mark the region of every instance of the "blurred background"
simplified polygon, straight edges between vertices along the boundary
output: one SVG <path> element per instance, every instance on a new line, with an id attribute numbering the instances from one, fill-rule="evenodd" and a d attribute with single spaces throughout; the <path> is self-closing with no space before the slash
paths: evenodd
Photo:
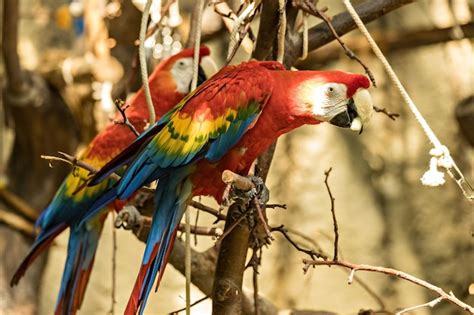
<path id="1" fill-rule="evenodd" d="M 307 236 L 311 241 L 294 236 L 309 249 L 318 246 L 332 254 L 333 232 L 329 198 L 324 183 L 324 171 L 332 167 L 329 183 L 334 195 L 340 235 L 340 255 L 346 261 L 391 267 L 410 273 L 452 292 L 470 305 L 474 304 L 473 208 L 452 180 L 437 188 L 422 186 L 419 179 L 428 168 L 430 145 L 360 33 L 355 30 L 342 38 L 374 72 L 378 87 L 371 90 L 377 106 L 401 114 L 394 122 L 384 114 L 376 114 L 361 136 L 326 125 L 304 127 L 280 138 L 268 181 L 272 203 L 285 203 L 288 210 L 268 209 L 270 225 L 281 225 Z M 117 0 L 21 0 L 20 4 L 18 50 L 22 68 L 28 72 L 33 84 L 50 92 L 32 96 L 52 104 L 46 112 L 19 106 L 8 110 L 8 93 L 3 94 L 0 116 L 0 172 L 2 188 L 8 186 L 34 209 L 43 209 L 69 168 L 56 162 L 52 170 L 46 161 L 40 159 L 41 154 L 55 155 L 58 150 L 76 155 L 113 116 L 113 100 L 137 90 L 141 84 L 138 78 L 136 40 L 138 36 L 143 1 Z M 474 2 L 469 0 L 423 0 L 403 7 L 369 24 L 369 28 L 417 105 L 442 142 L 450 148 L 453 157 L 468 179 L 473 183 L 474 107 Z M 431 292 L 404 281 L 379 274 L 357 273 L 373 294 L 357 282 L 347 285 L 347 272 L 336 268 L 318 267 L 303 275 L 302 253 L 297 251 L 278 234 L 270 247 L 264 248 L 259 287 L 261 293 L 281 309 L 325 310 L 340 314 L 356 314 L 361 310 L 394 310 L 430 301 L 436 297 Z M 37 263 L 14 291 L 7 285 L 14 269 L 26 252 L 32 239 L 4 224 L 4 214 L 10 207 L 0 199 L 3 220 L 0 224 L 0 314 L 53 314 L 67 246 L 67 234 L 59 237 L 46 258 Z M 80 314 L 106 314 L 110 312 L 112 284 L 112 223 L 110 217 L 104 229 L 89 287 Z M 145 42 L 151 65 L 181 49 L 187 37 L 193 1 L 175 1 L 162 29 Z M 144 246 L 130 231 L 117 230 L 116 313 L 122 313 L 134 283 Z M 151 294 L 146 314 L 166 314 L 185 306 L 184 277 L 169 265 L 158 294 Z M 211 48 L 211 57 L 219 68 L 224 65 L 229 39 L 228 27 L 212 6 L 206 6 L 203 27 L 203 42 Z M 295 65 L 300 69 L 336 69 L 363 73 L 361 66 L 348 59 L 335 42 L 313 52 Z M 443 302 L 434 307 L 420 309 L 412 314 L 462 314 L 458 308 Z M 249 59 L 253 43 L 247 38 L 231 63 Z M 340 1 L 321 1 L 318 6 L 328 6 L 331 17 L 344 10 Z M 209 299 L 192 308 L 192 314 L 210 314 L 211 303 Z M 203 251 L 215 244 L 211 237 L 198 237 L 196 249 Z M 201 212 L 198 225 L 212 225 L 214 218 Z M 151 10 L 153 22 L 160 21 L 160 6 Z M 6 77 L 2 63 L 0 70 L 0 83 L 5 87 Z M 192 293 L 193 301 L 205 296 L 194 287 Z M 246 274 L 245 285 L 251 289 L 251 271 Z M 231 8 L 237 9 L 240 1 L 228 1 Z M 322 21 L 309 18 L 310 27 Z M 201 200 L 217 207 L 213 200 Z M 256 31 L 258 17 L 251 26 Z M 37 141 L 27 140 L 32 133 Z"/>

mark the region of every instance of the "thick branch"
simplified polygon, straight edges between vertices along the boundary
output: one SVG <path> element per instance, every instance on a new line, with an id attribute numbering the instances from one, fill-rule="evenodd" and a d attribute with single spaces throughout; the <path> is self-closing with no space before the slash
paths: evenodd
<path id="1" fill-rule="evenodd" d="M 383 51 L 392 52 L 405 49 L 409 49 L 427 45 L 442 43 L 458 39 L 452 36 L 456 26 L 444 28 L 426 29 L 398 32 L 391 32 L 387 31 L 382 33 L 374 31 L 373 37 Z M 300 69 L 309 69 L 314 68 L 340 58 L 344 53 L 337 44 L 331 44 L 312 53 L 305 59 L 298 62 L 295 66 Z M 365 39 L 361 36 L 345 39 L 347 46 L 357 53 L 367 53 L 371 52 L 371 48 Z M 474 38 L 474 21 L 460 26 L 466 38 Z"/>
<path id="2" fill-rule="evenodd" d="M 17 95 L 23 91 L 24 80 L 22 76 L 22 70 L 20 66 L 19 56 L 17 51 L 18 35 L 19 5 L 19 0 L 9 0 L 7 1 L 3 1 L 3 18 L 2 37 L 3 41 L 2 45 L 3 49 L 4 64 L 9 90 Z"/>
<path id="3" fill-rule="evenodd" d="M 387 0 L 373 1 L 369 0 L 355 7 L 363 22 L 367 23 L 372 21 L 404 5 L 414 2 L 414 0 Z M 311 28 L 308 35 L 309 41 L 308 51 L 311 51 L 327 44 L 335 39 L 327 25 L 323 22 Z M 340 36 L 341 36 L 355 29 L 356 27 L 355 23 L 347 11 L 333 17 L 332 24 Z M 301 55 L 302 51 L 303 39 L 302 35 L 296 37 L 292 37 L 288 46 L 294 47 L 291 50 L 286 50 L 285 64 L 293 64 Z"/>

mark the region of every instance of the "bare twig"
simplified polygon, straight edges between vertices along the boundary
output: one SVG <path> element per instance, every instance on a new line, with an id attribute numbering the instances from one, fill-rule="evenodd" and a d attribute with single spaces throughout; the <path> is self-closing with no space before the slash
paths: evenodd
<path id="1" fill-rule="evenodd" d="M 95 174 L 98 170 L 91 165 L 81 160 L 80 160 L 75 157 L 63 152 L 57 152 L 64 157 L 49 156 L 45 155 L 41 155 L 41 158 L 50 161 L 60 161 L 69 164 L 74 167 L 79 167 L 84 169 L 90 172 L 90 174 Z M 112 179 L 117 181 L 121 178 L 117 173 L 112 173 L 108 176 Z M 139 189 L 148 193 L 155 191 L 147 186 L 144 186 Z M 84 186 L 79 187 L 78 190 L 85 187 L 86 183 L 85 182 Z"/>
<path id="2" fill-rule="evenodd" d="M 310 256 L 313 260 L 317 258 L 328 259 L 327 255 L 325 255 L 322 251 L 316 252 L 315 250 L 311 249 L 306 249 L 302 247 L 296 242 L 292 239 L 288 233 L 289 231 L 282 225 L 277 227 L 272 227 L 271 231 L 277 232 L 281 233 L 290 244 L 297 250 L 306 254 Z"/>
<path id="3" fill-rule="evenodd" d="M 254 205 L 257 211 L 258 217 L 261 223 L 264 228 L 266 234 L 266 238 L 268 242 L 268 243 L 273 240 L 275 239 L 271 236 L 270 229 L 268 226 L 267 221 L 265 217 L 261 207 L 259 201 L 257 197 L 254 197 L 253 200 Z"/>
<path id="4" fill-rule="evenodd" d="M 285 204 L 268 204 L 267 203 L 266 208 L 274 209 L 278 208 L 286 210 L 287 209 L 287 205 Z"/>
<path id="5" fill-rule="evenodd" d="M 241 6 L 242 10 L 239 10 L 238 15 L 234 14 L 231 9 L 227 6 L 231 13 L 229 18 L 233 18 L 233 23 L 230 34 L 228 53 L 227 54 L 226 63 L 230 62 L 240 46 L 242 44 L 247 51 L 251 52 L 253 45 L 253 43 L 251 39 L 252 35 L 250 26 L 252 21 L 255 16 L 258 9 L 260 5 L 260 1 L 253 1 L 248 4 L 244 9 L 243 5 Z M 227 25 L 225 18 L 223 22 Z M 251 35 L 247 38 L 247 34 Z"/>
<path id="6" fill-rule="evenodd" d="M 191 200 L 189 204 L 189 206 L 208 213 L 217 217 L 218 220 L 225 220 L 227 216 L 221 213 L 217 210 L 207 206 L 203 204 L 193 200 Z"/>
<path id="7" fill-rule="evenodd" d="M 374 111 L 378 113 L 382 113 L 386 115 L 389 118 L 394 121 L 396 120 L 396 118 L 400 117 L 400 113 L 390 112 L 388 110 L 384 108 L 380 108 L 376 106 L 373 106 Z"/>
<path id="8" fill-rule="evenodd" d="M 250 3 L 244 15 L 242 12 L 241 16 L 237 16 L 229 6 L 226 1 L 216 1 L 214 4 L 214 11 L 222 17 L 225 27 L 231 34 L 229 41 L 229 45 L 227 57 L 227 62 L 229 62 L 233 57 L 239 46 L 242 46 L 249 53 L 251 53 L 253 48 L 253 41 L 255 37 L 250 26 L 250 24 L 256 14 L 259 5 L 255 6 L 255 2 Z"/>
<path id="9" fill-rule="evenodd" d="M 18 215 L 14 213 L 6 211 L 7 210 L 0 209 L 0 222 L 2 222 L 22 233 L 30 237 L 35 237 L 35 233 L 34 226 L 32 223 Z"/>
<path id="10" fill-rule="evenodd" d="M 116 215 L 114 211 L 112 211 L 112 280 L 111 301 L 111 309 L 110 311 L 111 315 L 115 315 L 116 293 L 116 274 L 117 244 L 117 236 L 115 226 L 114 224 Z"/>
<path id="11" fill-rule="evenodd" d="M 433 308 L 445 298 L 441 297 L 439 297 L 429 302 L 418 305 L 416 305 L 412 307 L 406 308 L 396 312 L 395 315 L 401 315 L 410 311 L 412 311 L 420 308 L 427 307 Z"/>
<path id="12" fill-rule="evenodd" d="M 458 299 L 452 292 L 448 293 L 442 289 L 428 282 L 411 275 L 395 269 L 363 264 L 358 264 L 342 261 L 336 261 L 310 260 L 304 259 L 303 262 L 305 265 L 303 269 L 305 273 L 309 270 L 310 266 L 338 266 L 353 270 L 351 273 L 352 278 L 356 271 L 364 271 L 381 273 L 400 278 L 437 293 L 443 300 L 446 300 L 455 305 L 472 314 L 474 314 L 474 308 Z M 349 280 L 351 280 L 350 276 Z"/>
<path id="13" fill-rule="evenodd" d="M 160 20 L 155 24 L 148 28 L 147 32 L 146 33 L 146 38 L 148 38 L 152 36 L 160 27 L 162 23 L 163 17 L 169 12 L 171 5 L 177 0 L 169 0 L 168 2 L 163 5 L 161 9 Z"/>
<path id="14" fill-rule="evenodd" d="M 210 298 L 210 295 L 205 295 L 205 296 L 201 298 L 190 304 L 190 307 L 192 307 Z M 176 315 L 180 313 L 181 312 L 186 310 L 186 307 L 179 309 L 175 311 L 169 313 L 169 315 Z"/>
<path id="15" fill-rule="evenodd" d="M 338 242 L 339 238 L 338 227 L 337 221 L 335 213 L 335 199 L 332 194 L 331 190 L 328 183 L 328 179 L 331 171 L 332 171 L 332 166 L 331 168 L 324 172 L 325 178 L 324 182 L 331 202 L 331 210 L 333 222 L 335 239 L 334 240 L 334 253 L 333 260 L 336 261 L 338 260 Z"/>
<path id="16" fill-rule="evenodd" d="M 130 122 L 125 112 L 129 105 L 124 105 L 124 104 L 123 100 L 121 100 L 117 99 L 114 103 L 117 110 L 118 110 L 122 117 L 122 121 L 114 120 L 115 125 L 116 124 L 121 124 L 127 126 L 137 138 L 140 134 L 136 129 L 134 125 Z"/>
<path id="17" fill-rule="evenodd" d="M 302 0 L 298 1 L 293 1 L 297 6 L 304 11 L 323 20 L 337 41 L 343 49 L 345 53 L 350 59 L 354 60 L 360 64 L 370 79 L 373 85 L 376 86 L 376 82 L 374 77 L 371 71 L 353 51 L 349 48 L 347 46 L 342 39 L 341 39 L 331 21 L 331 18 L 325 14 L 323 10 L 317 8 L 317 7 L 312 1 L 308 0 Z"/>
<path id="18" fill-rule="evenodd" d="M 399 8 L 407 4 L 414 2 L 414 0 L 381 0 L 377 1 L 367 0 L 355 7 L 362 20 L 366 23 L 370 22 Z M 321 47 L 336 39 L 325 22 L 323 22 L 309 29 L 308 34 L 308 50 L 312 51 Z M 348 12 L 343 12 L 333 17 L 331 21 L 339 36 L 341 36 L 351 31 L 357 26 Z M 292 66 L 297 59 L 301 56 L 302 50 L 302 36 L 296 37 L 288 38 L 287 51 L 285 55 L 285 60 L 284 64 L 287 66 Z M 257 40 L 257 45 L 259 44 Z"/>
<path id="19" fill-rule="evenodd" d="M 429 29 L 424 28 L 407 31 L 388 31 L 378 32 L 374 30 L 373 36 L 383 51 L 393 53 L 401 50 L 412 49 L 417 47 L 441 43 L 458 40 L 457 38 L 453 38 L 453 34 L 456 30 L 455 26 Z M 342 56 L 339 45 L 328 45 L 309 54 L 307 59 L 298 61 L 296 65 L 297 69 L 304 69 L 325 64 L 338 59 Z M 349 38 L 345 39 L 346 44 L 355 52 L 364 54 L 371 53 L 370 45 L 364 39 L 362 35 L 356 35 Z M 474 21 L 460 26 L 467 38 L 474 38 Z"/>
<path id="20" fill-rule="evenodd" d="M 59 154 L 63 156 L 64 157 L 49 156 L 45 155 L 41 155 L 41 158 L 50 161 L 60 161 L 69 164 L 74 167 L 79 167 L 84 169 L 88 171 L 92 174 L 96 174 L 98 170 L 96 168 L 85 162 L 76 158 L 76 157 L 70 155 L 63 152 L 58 152 Z M 114 173 L 113 172 L 110 176 L 110 177 L 115 180 L 119 180 L 120 176 Z"/>
<path id="21" fill-rule="evenodd" d="M 209 227 L 190 225 L 190 233 L 203 236 L 209 236 L 217 238 L 222 237 L 223 233 L 222 229 L 218 227 Z M 141 216 L 143 226 L 139 229 L 135 229 L 136 234 L 147 235 L 151 226 L 152 218 L 147 216 Z M 181 232 L 185 232 L 186 226 L 185 224 L 180 223 L 177 229 Z M 119 226 L 116 225 L 116 227 L 126 226 L 130 226 L 122 224 Z M 127 221 L 127 217 L 123 217 L 123 221 Z M 126 229 L 134 229 L 132 227 Z M 141 235 L 136 235 L 139 236 Z"/>

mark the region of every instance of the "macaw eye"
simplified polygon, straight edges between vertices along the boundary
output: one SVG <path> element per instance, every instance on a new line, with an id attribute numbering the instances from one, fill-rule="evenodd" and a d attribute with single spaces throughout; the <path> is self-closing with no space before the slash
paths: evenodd
<path id="1" fill-rule="evenodd" d="M 331 86 L 328 86 L 325 91 L 325 94 L 328 96 L 332 96 L 334 95 L 336 91 L 335 87 Z"/>

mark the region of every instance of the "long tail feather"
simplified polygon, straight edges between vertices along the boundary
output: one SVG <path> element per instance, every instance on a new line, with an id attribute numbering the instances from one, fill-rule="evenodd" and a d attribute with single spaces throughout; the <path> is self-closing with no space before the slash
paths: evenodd
<path id="1" fill-rule="evenodd" d="M 68 226 L 64 222 L 47 231 L 39 235 L 31 247 L 30 251 L 16 271 L 11 280 L 10 285 L 15 286 L 23 276 L 29 267 L 41 253 L 47 249 L 58 234 L 65 230 Z"/>
<path id="2" fill-rule="evenodd" d="M 142 264 L 134 287 L 125 311 L 125 315 L 133 315 L 137 313 L 143 314 L 147 299 L 153 287 L 155 279 L 158 274 L 157 288 L 163 275 L 166 264 L 173 246 L 176 235 L 178 225 L 185 210 L 187 201 L 191 194 L 191 183 L 185 179 L 189 173 L 188 170 L 180 170 L 179 174 L 174 173 L 172 178 L 170 177 L 161 178 L 156 193 L 156 201 L 157 208 L 153 217 L 152 225 L 149 234 Z"/>
<path id="3" fill-rule="evenodd" d="M 56 315 L 65 314 L 63 315 L 75 314 L 79 310 L 83 300 L 93 265 L 99 240 L 105 219 L 107 215 L 107 211 L 100 213 L 85 225 L 77 227 L 73 227 L 69 240 L 68 249 L 68 253 L 55 311 Z"/>

